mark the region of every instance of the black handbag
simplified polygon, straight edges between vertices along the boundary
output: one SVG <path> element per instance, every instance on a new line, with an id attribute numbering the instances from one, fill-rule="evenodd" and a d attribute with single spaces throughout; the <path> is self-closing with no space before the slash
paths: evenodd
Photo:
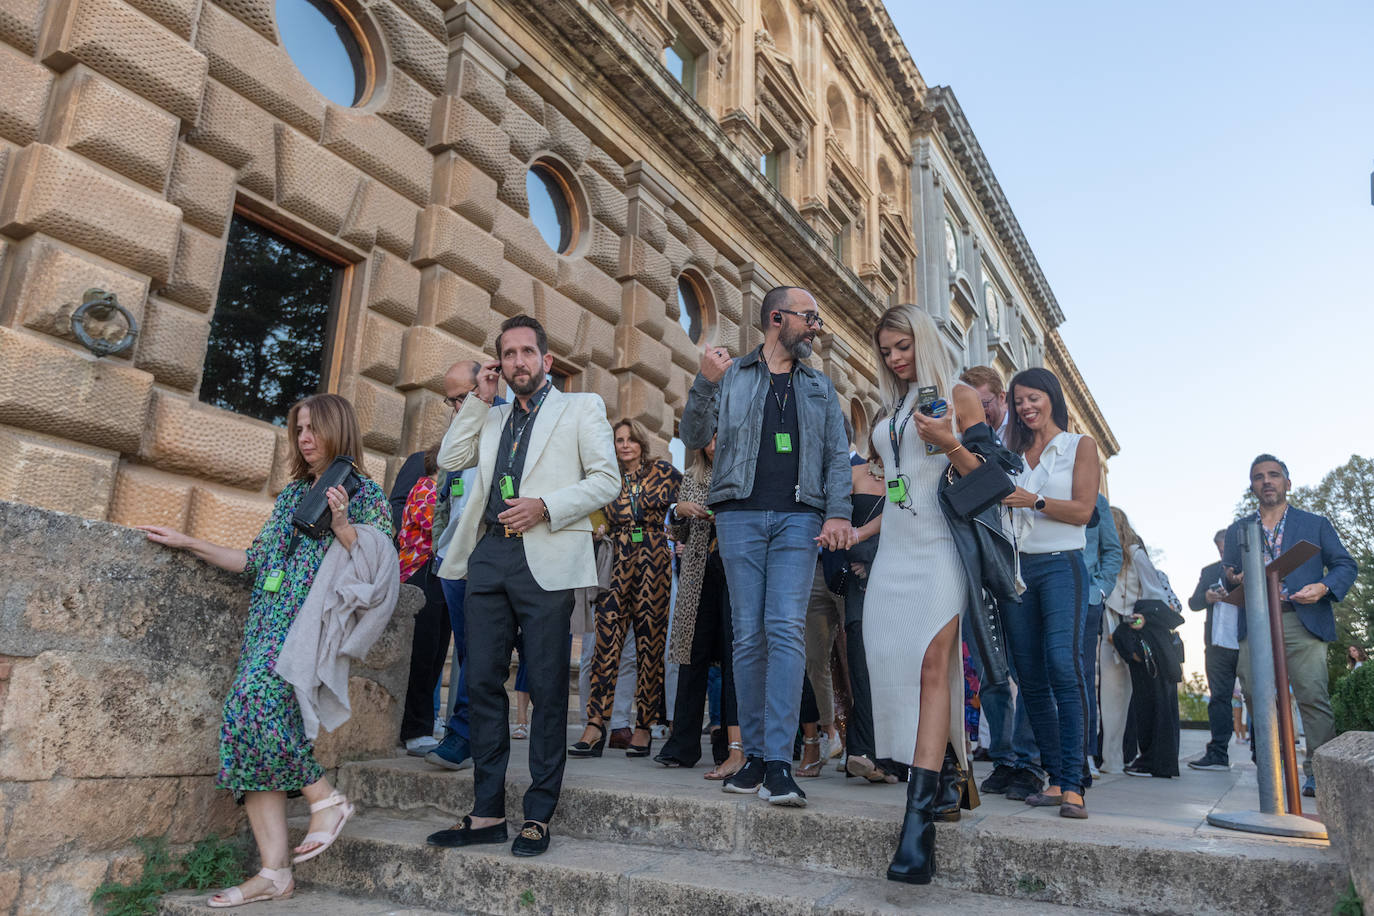
<path id="1" fill-rule="evenodd" d="M 972 519 L 1014 492 L 1015 486 L 1005 471 L 998 464 L 984 460 L 975 471 L 959 476 L 951 463 L 947 471 L 949 485 L 941 490 L 940 496 L 952 512 L 961 518 Z"/>
<path id="2" fill-rule="evenodd" d="M 362 483 L 351 456 L 341 455 L 336 457 L 303 498 L 292 518 L 292 524 L 297 531 L 318 540 L 330 532 L 332 524 L 332 513 L 327 500 L 327 491 L 334 486 L 342 486 L 350 498 L 361 488 Z"/>

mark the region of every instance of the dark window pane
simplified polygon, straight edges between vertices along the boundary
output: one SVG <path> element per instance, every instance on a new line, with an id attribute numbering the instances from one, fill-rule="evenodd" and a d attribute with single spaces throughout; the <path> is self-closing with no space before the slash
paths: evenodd
<path id="1" fill-rule="evenodd" d="M 572 218 L 566 194 L 561 184 L 547 167 L 536 165 L 527 172 L 527 195 L 530 206 L 530 217 L 551 249 L 561 254 L 569 249 L 572 237 Z"/>
<path id="2" fill-rule="evenodd" d="M 690 281 L 684 277 L 678 280 L 679 323 L 687 333 L 692 343 L 699 343 L 702 331 L 701 309 L 695 289 Z"/>
<path id="3" fill-rule="evenodd" d="M 295 65 L 311 84 L 333 103 L 352 107 L 358 102 L 366 86 L 366 72 L 361 51 L 356 37 L 331 0 L 276 0 L 276 17 L 282 43 Z"/>
<path id="4" fill-rule="evenodd" d="M 324 351 L 339 267 L 313 253 L 275 235 L 236 215 L 231 224 L 222 277 L 212 322 L 200 392 L 200 401 L 282 426 L 293 402 L 321 390 Z"/>

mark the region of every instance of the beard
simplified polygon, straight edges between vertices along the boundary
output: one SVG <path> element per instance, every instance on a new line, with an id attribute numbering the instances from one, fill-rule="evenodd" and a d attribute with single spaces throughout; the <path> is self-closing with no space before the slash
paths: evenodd
<path id="1" fill-rule="evenodd" d="M 526 381 L 521 382 L 509 376 L 504 376 L 505 381 L 515 394 L 522 397 L 526 397 L 538 391 L 544 384 L 546 376 L 541 367 L 530 375 Z"/>
<path id="2" fill-rule="evenodd" d="M 1262 491 L 1257 495 L 1259 504 L 1263 507 L 1270 508 L 1282 504 L 1286 496 L 1276 488 L 1272 490 Z"/>
<path id="3" fill-rule="evenodd" d="M 795 361 L 803 361 L 810 357 L 813 351 L 813 345 L 811 339 L 807 336 L 810 332 L 802 332 L 794 336 L 789 333 L 785 332 L 779 336 L 779 342 L 791 355 Z"/>

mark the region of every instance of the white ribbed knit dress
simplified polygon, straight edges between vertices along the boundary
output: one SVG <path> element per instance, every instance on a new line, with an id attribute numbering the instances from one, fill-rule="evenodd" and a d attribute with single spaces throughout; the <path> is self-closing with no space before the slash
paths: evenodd
<path id="1" fill-rule="evenodd" d="M 928 454 L 912 420 L 901 439 L 900 473 L 908 479 L 909 509 L 886 500 L 883 511 L 881 537 L 864 602 L 863 637 L 869 672 L 877 757 L 910 764 L 914 754 L 920 705 L 922 663 L 931 640 L 952 619 L 961 618 L 967 599 L 966 574 L 938 500 L 938 482 L 950 461 L 944 453 Z M 953 640 L 948 661 L 950 716 L 949 738 L 963 767 L 967 767 L 963 722 L 963 674 L 960 638 Z M 886 478 L 891 481 L 898 472 L 889 435 L 889 414 L 873 426 L 872 441 L 882 460 Z M 910 411 L 917 395 L 914 385 L 896 410 L 897 424 Z M 954 424 L 952 397 L 948 416 Z"/>

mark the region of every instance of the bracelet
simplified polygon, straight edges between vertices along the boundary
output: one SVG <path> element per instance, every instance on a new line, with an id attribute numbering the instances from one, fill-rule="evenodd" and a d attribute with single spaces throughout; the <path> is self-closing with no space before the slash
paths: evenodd
<path id="1" fill-rule="evenodd" d="M 959 450 L 964 448 L 963 443 L 958 443 L 954 449 L 949 450 L 946 454 L 947 457 L 951 456 Z"/>

